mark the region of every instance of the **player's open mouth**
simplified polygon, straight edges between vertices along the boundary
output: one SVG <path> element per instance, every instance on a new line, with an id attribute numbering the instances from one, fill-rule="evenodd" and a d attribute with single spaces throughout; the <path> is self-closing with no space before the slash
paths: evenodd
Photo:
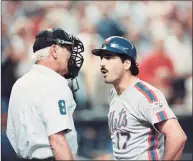
<path id="1" fill-rule="evenodd" d="M 103 69 L 102 68 L 101 72 L 104 76 L 108 71 Z"/>

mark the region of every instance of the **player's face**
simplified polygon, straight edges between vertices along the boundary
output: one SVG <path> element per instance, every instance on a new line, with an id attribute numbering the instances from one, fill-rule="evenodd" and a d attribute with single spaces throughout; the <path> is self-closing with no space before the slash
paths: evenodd
<path id="1" fill-rule="evenodd" d="M 121 57 L 115 56 L 101 56 L 101 65 L 100 63 L 101 68 L 101 72 L 103 75 L 105 83 L 114 84 L 118 82 L 122 77 L 124 73 L 124 67 L 122 62 L 120 58 Z"/>
<path id="2" fill-rule="evenodd" d="M 70 57 L 71 53 L 66 49 L 68 48 L 62 47 L 58 47 L 58 52 L 57 50 L 58 54 L 58 60 L 57 58 L 58 62 L 58 63 L 60 70 L 60 74 L 63 75 L 67 74 L 68 72 L 68 61 Z"/>

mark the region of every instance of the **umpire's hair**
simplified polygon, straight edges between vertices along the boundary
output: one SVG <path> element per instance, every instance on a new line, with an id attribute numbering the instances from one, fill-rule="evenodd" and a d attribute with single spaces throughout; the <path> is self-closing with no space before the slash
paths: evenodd
<path id="1" fill-rule="evenodd" d="M 130 56 L 121 54 L 120 56 L 120 54 L 118 55 L 123 63 L 127 60 L 129 59 L 131 62 L 130 71 L 133 76 L 137 76 L 139 72 L 138 63 L 136 63 L 136 61 L 131 57 Z"/>
<path id="2" fill-rule="evenodd" d="M 41 49 L 35 52 L 31 57 L 31 58 L 34 63 L 37 63 L 39 60 L 47 58 L 49 55 L 49 51 L 50 47 L 46 47 L 46 48 Z"/>

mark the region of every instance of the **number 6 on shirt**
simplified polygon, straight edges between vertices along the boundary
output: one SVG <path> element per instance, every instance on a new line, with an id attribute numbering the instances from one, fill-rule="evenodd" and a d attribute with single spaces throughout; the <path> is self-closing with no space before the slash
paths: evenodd
<path id="1" fill-rule="evenodd" d="M 58 102 L 59 110 L 61 115 L 65 115 L 66 114 L 66 110 L 65 101 L 63 100 L 59 100 Z"/>

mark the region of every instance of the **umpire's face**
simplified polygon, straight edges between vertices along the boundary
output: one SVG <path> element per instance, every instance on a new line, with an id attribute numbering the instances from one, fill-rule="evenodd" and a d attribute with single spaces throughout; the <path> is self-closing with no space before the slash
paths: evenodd
<path id="1" fill-rule="evenodd" d="M 122 78 L 124 75 L 125 70 L 124 65 L 121 60 L 119 56 L 113 55 L 105 55 L 101 56 L 101 62 L 100 67 L 101 65 L 101 71 L 103 75 L 105 83 L 107 83 L 114 84 L 114 85 L 118 83 L 122 80 Z"/>
<path id="2" fill-rule="evenodd" d="M 70 57 L 71 53 L 69 51 L 67 47 L 62 47 L 58 45 L 52 45 L 51 49 L 52 55 L 55 61 L 55 63 L 57 70 L 58 73 L 63 76 L 68 73 L 68 61 Z"/>

